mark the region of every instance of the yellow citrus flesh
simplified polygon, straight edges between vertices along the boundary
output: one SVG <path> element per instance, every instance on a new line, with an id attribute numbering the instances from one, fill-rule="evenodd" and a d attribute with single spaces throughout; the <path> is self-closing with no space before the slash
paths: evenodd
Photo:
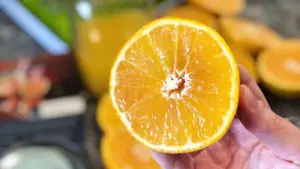
<path id="1" fill-rule="evenodd" d="M 97 123 L 102 130 L 107 133 L 111 133 L 125 128 L 123 124 L 117 114 L 117 112 L 113 106 L 110 95 L 109 94 L 105 94 L 102 98 L 98 105 L 97 112 L 97 119 L 96 117 Z"/>
<path id="2" fill-rule="evenodd" d="M 180 6 L 170 10 L 170 11 L 167 12 L 166 16 L 178 17 L 181 18 L 186 19 L 190 19 L 198 21 L 214 29 L 217 29 L 217 24 L 216 17 L 209 13 L 193 6 L 189 5 L 183 5 L 185 6 Z"/>
<path id="3" fill-rule="evenodd" d="M 258 72 L 261 78 L 270 89 L 277 92 L 279 94 L 292 93 L 296 92 L 300 92 L 300 48 L 297 46 L 290 46 L 282 46 L 279 48 L 266 50 L 261 53 L 258 58 L 257 64 Z"/>
<path id="4" fill-rule="evenodd" d="M 279 46 L 281 42 L 281 39 L 278 34 L 264 25 L 260 23 L 236 17 L 222 17 L 220 20 L 220 30 L 222 34 L 226 41 L 237 44 L 254 53 L 266 48 L 274 48 Z"/>
<path id="5" fill-rule="evenodd" d="M 103 162 L 106 168 L 111 169 L 160 169 L 160 167 L 152 157 L 148 148 L 143 145 L 135 140 L 126 130 L 121 130 L 117 132 L 110 135 L 106 135 L 102 138 L 101 147 L 101 153 Z"/>
<path id="6" fill-rule="evenodd" d="M 199 7 L 203 8 L 213 13 L 221 15 L 234 15 L 239 13 L 244 9 L 245 5 L 245 0 L 187 0 L 191 3 L 194 4 Z"/>
<path id="7" fill-rule="evenodd" d="M 175 153 L 190 152 L 201 149 L 210 145 L 221 139 L 228 129 L 236 112 L 238 100 L 239 86 L 239 75 L 237 65 L 228 47 L 223 39 L 212 29 L 197 22 L 179 19 L 159 19 L 148 24 L 135 34 L 125 45 L 119 54 L 112 70 L 111 79 L 110 90 L 113 102 L 118 114 L 128 130 L 136 139 L 154 150 L 169 153 Z"/>
<path id="8" fill-rule="evenodd" d="M 257 82 L 258 78 L 257 73 L 255 60 L 254 59 L 251 53 L 241 47 L 237 45 L 231 44 L 229 44 L 230 49 L 238 64 L 240 64 L 248 70 L 248 71 L 253 77 Z"/>

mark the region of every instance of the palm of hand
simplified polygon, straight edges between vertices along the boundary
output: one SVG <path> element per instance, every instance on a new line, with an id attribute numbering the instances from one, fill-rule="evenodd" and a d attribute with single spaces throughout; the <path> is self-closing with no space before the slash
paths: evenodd
<path id="1" fill-rule="evenodd" d="M 185 154 L 168 154 L 153 152 L 153 156 L 161 166 L 164 169 L 300 169 L 300 145 L 299 140 L 300 134 L 300 130 L 289 122 L 275 114 L 270 108 L 263 94 L 257 85 L 255 81 L 244 68 L 240 67 L 241 83 L 240 89 L 239 110 L 237 114 L 237 118 L 235 118 L 230 129 L 224 137 L 218 142 L 207 148 L 197 152 Z"/>
<path id="2" fill-rule="evenodd" d="M 239 120 L 235 119 L 231 128 L 229 132 L 226 134 L 222 140 L 210 147 L 201 151 L 190 156 L 192 158 L 193 164 L 192 163 L 194 169 L 299 169 L 299 167 L 293 164 L 288 161 L 284 160 L 271 152 L 258 138 L 253 135 L 243 126 Z"/>

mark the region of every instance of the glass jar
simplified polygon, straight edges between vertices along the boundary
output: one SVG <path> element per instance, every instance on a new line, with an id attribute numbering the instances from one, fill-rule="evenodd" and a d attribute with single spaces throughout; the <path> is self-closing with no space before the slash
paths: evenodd
<path id="1" fill-rule="evenodd" d="M 125 41 L 137 30 L 152 19 L 151 9 L 153 9 L 154 2 L 150 0 L 77 0 L 75 7 L 76 16 L 75 21 L 75 29 L 76 34 L 75 39 L 75 47 L 74 45 L 76 59 L 83 82 L 88 90 L 94 95 L 99 96 L 108 89 L 110 70 L 114 60 Z"/>

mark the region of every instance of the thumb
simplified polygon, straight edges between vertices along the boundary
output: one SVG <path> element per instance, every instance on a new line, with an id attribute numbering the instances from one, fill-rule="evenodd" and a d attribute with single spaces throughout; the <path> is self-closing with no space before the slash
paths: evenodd
<path id="1" fill-rule="evenodd" d="M 186 154 L 169 154 L 157 152 L 151 151 L 152 155 L 154 158 L 158 163 L 160 165 L 162 169 L 192 169 L 192 159 Z"/>
<path id="2" fill-rule="evenodd" d="M 300 165 L 300 144 L 299 140 L 300 136 L 300 130 L 291 123 L 283 118 L 274 113 L 263 101 L 256 97 L 250 89 L 245 85 L 241 85 L 240 92 L 239 111 L 238 116 L 240 120 L 246 128 L 262 141 L 268 148 L 278 156 L 286 160 L 292 161 L 296 164 Z"/>

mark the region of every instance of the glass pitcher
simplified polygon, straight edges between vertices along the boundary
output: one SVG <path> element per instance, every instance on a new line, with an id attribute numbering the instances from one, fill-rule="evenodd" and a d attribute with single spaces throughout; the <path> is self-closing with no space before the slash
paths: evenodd
<path id="1" fill-rule="evenodd" d="M 77 0 L 75 4 L 75 11 L 76 15 L 75 20 L 75 43 L 74 47 L 76 59 L 83 82 L 88 90 L 97 97 L 107 90 L 109 82 L 110 70 L 114 60 L 125 41 L 137 30 L 152 19 L 154 1 L 150 0 Z"/>

